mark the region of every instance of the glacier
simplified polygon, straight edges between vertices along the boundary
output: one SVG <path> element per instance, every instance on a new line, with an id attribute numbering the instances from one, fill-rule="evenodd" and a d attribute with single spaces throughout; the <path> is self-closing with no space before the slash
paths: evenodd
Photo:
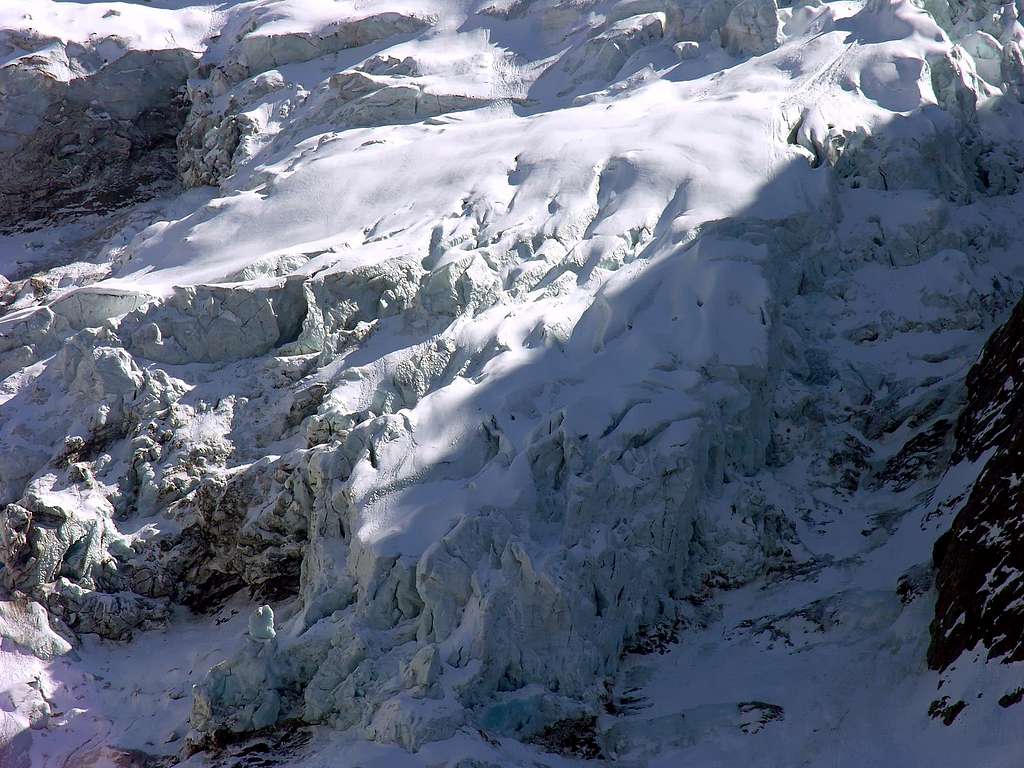
<path id="1" fill-rule="evenodd" d="M 257 752 L 280 765 L 569 765 L 586 759 L 631 765 L 936 765 L 948 760 L 1009 767 L 1024 758 L 1010 703 L 1021 672 L 990 631 L 936 655 L 958 619 L 941 608 L 978 599 L 956 590 L 939 538 L 951 527 L 969 547 L 977 498 L 1004 458 L 984 430 L 1001 395 L 974 385 L 1020 295 L 1024 161 L 1024 32 L 1014 3 L 892 0 L 586 0 L 295 0 L 88 2 L 9 0 L 0 11 L 0 682 L 0 765 L 255 765 Z M 976 583 L 1015 579 L 984 561 Z"/>

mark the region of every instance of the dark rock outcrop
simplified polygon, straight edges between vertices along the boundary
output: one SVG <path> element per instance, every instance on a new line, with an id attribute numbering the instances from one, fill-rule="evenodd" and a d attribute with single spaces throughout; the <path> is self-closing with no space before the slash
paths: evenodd
<path id="1" fill-rule="evenodd" d="M 1018 304 L 1008 322 L 993 334 L 967 379 L 968 399 L 956 425 L 956 445 L 952 462 L 980 460 L 991 451 L 967 499 L 954 520 L 951 529 L 936 542 L 934 553 L 938 596 L 927 661 L 932 668 L 943 669 L 980 642 L 987 648 L 989 657 L 1014 661 L 1024 659 L 1024 301 Z"/>
<path id="2" fill-rule="evenodd" d="M 0 232 L 38 228 L 59 210 L 65 220 L 81 214 L 105 212 L 158 195 L 176 181 L 176 139 L 188 111 L 183 86 L 195 67 L 195 56 L 187 50 L 129 51 L 108 63 L 91 61 L 99 55 L 80 46 L 57 44 L 66 54 L 55 63 L 41 54 L 21 56 L 0 69 L 0 151 Z M 65 80 L 53 71 L 69 60 L 74 76 Z M 24 39 L 18 44 L 33 47 L 46 45 L 47 39 Z"/>

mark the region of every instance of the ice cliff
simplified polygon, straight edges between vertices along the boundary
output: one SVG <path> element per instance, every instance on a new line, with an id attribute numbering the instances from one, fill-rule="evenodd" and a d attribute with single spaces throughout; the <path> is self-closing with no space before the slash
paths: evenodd
<path id="1" fill-rule="evenodd" d="M 929 662 L 944 669 L 979 641 L 1004 654 L 1021 622 L 1001 601 L 975 615 L 972 593 L 1016 578 L 991 532 L 1006 509 L 983 500 L 985 474 L 959 509 L 997 430 L 990 369 L 1007 344 L 996 335 L 969 377 L 975 355 L 1021 296 L 1024 34 L 1014 3 L 809 0 L 780 8 L 774 0 L 275 1 L 110 3 L 9 1 L 0 14 L 0 635 L 29 672 L 11 674 L 11 708 L 0 713 L 0 762 L 164 754 L 197 761 L 252 736 L 311 727 L 421 753 L 456 742 L 450 765 L 525 763 L 574 723 L 594 730 L 594 756 L 635 761 L 783 719 L 784 706 L 753 699 L 702 712 L 697 736 L 672 720 L 614 721 L 623 671 L 654 637 L 713 620 L 693 609 L 759 586 L 800 591 L 812 580 L 830 591 L 743 627 L 756 634 L 811 616 L 882 638 L 885 616 L 929 634 L 917 597 L 939 602 Z M 85 715 L 61 720 L 49 703 L 63 697 L 100 712 L 97 678 L 115 657 L 137 658 L 163 635 L 209 650 L 172 663 L 139 700 L 146 728 L 101 712 L 106 736 L 85 738 Z M 850 596 L 873 577 L 863 565 L 888 536 L 898 549 L 876 573 L 897 569 L 879 594 Z M 937 596 L 926 551 L 956 517 L 936 548 Z M 955 702 L 939 702 L 931 713 L 955 721 Z M 1015 463 L 1009 442 L 990 462 Z"/>

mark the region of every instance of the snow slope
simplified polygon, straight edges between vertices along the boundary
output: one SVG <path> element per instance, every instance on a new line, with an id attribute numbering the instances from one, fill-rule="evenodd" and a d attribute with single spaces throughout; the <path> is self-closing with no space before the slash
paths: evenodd
<path id="1" fill-rule="evenodd" d="M 30 664 L 36 687 L 9 673 L 6 759 L 43 765 L 177 755 L 193 763 L 243 764 L 253 732 L 283 764 L 566 764 L 586 753 L 626 764 L 931 765 L 949 753 L 974 764 L 1015 765 L 1024 748 L 1008 726 L 1015 710 L 990 706 L 1017 673 L 1015 665 L 929 672 L 924 664 L 932 602 L 929 552 L 974 476 L 960 467 L 943 478 L 967 369 L 1020 294 L 1023 36 L 1014 6 L 895 2 L 647 1 L 395 2 L 77 3 L 13 1 L 0 10 L 3 82 L 32 84 L 0 95 L 4 161 L 41 194 L 31 207 L 7 187 L 0 205 L 0 468 L 0 577 L 13 602 L 46 605 L 53 628 L 78 649 Z M 4 630 L 3 669 L 24 659 L 25 634 L 65 642 L 23 624 Z M 276 631 L 244 629 L 248 611 L 272 604 Z M 120 143 L 85 142 L 112 115 Z M 65 184 L 66 168 L 96 165 L 96 175 Z M 142 89 L 132 72 L 160 72 Z M 985 703 L 954 706 L 977 690 Z"/>

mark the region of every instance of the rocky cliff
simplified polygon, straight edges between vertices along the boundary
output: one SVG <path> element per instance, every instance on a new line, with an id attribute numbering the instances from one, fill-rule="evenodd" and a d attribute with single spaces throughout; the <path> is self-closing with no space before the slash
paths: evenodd
<path id="1" fill-rule="evenodd" d="M 977 649 L 994 659 L 1016 661 L 1022 658 L 1021 622 L 1024 617 L 1024 585 L 1020 585 L 1022 520 L 1017 491 L 1021 452 L 1021 407 L 1018 382 L 1022 380 L 1024 304 L 1018 304 L 1007 322 L 987 342 L 979 361 L 971 370 L 967 380 L 967 401 L 956 425 L 954 461 L 978 466 L 978 477 L 963 500 L 949 531 L 936 542 L 934 555 L 938 596 L 928 661 L 934 668 L 945 669 L 964 653 Z"/>

